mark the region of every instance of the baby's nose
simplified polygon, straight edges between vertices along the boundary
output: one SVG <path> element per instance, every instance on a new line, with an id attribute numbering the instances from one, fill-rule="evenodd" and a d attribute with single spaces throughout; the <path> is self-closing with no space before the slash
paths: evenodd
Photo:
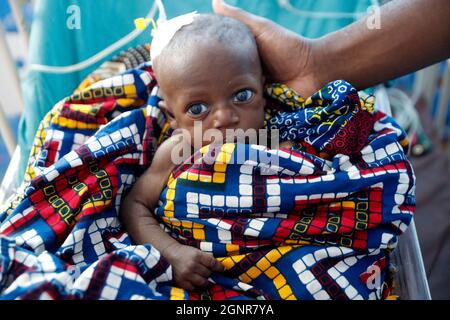
<path id="1" fill-rule="evenodd" d="M 214 128 L 219 129 L 223 129 L 232 128 L 236 126 L 239 122 L 239 117 L 238 115 L 232 107 L 220 107 L 215 111 L 214 116 Z"/>

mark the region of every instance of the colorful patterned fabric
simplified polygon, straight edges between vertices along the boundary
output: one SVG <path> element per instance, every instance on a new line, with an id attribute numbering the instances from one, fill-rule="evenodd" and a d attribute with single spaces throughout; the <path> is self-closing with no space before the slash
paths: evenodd
<path id="1" fill-rule="evenodd" d="M 156 86 L 150 64 L 115 77 L 100 81 L 57 104 L 43 121 L 36 137 L 23 189 L 0 215 L 0 298 L 8 299 L 375 299 L 388 293 L 385 284 L 390 251 L 411 220 L 415 205 L 414 190 L 415 177 L 404 153 L 407 143 L 404 132 L 389 116 L 373 111 L 373 97 L 360 98 L 354 88 L 343 80 L 331 83 L 305 101 L 284 85 L 271 85 L 267 91 L 271 107 L 267 112 L 267 125 L 272 129 L 279 129 L 282 139 L 295 140 L 295 148 L 277 150 L 255 145 L 229 144 L 203 147 L 194 157 L 191 164 L 185 163 L 174 170 L 160 198 L 160 204 L 155 212 L 165 230 L 181 242 L 211 253 L 225 265 L 227 271 L 212 275 L 209 290 L 189 293 L 173 285 L 171 266 L 151 245 L 134 245 L 118 219 L 119 204 L 123 195 L 150 164 L 156 148 L 170 133 L 162 113 L 157 106 Z M 245 150 L 245 164 L 235 162 L 238 150 Z M 263 159 L 273 159 L 269 164 Z"/>

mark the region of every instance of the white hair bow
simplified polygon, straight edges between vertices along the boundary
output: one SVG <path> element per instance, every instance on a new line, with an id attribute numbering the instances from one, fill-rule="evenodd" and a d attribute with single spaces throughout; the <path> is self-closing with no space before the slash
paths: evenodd
<path id="1" fill-rule="evenodd" d="M 174 36 L 176 32 L 184 26 L 191 24 L 198 15 L 197 11 L 178 16 L 174 18 L 170 19 L 158 24 L 157 28 L 152 30 L 152 34 L 153 38 L 151 45 L 150 54 L 152 61 L 161 54 L 162 50 L 166 47 Z"/>

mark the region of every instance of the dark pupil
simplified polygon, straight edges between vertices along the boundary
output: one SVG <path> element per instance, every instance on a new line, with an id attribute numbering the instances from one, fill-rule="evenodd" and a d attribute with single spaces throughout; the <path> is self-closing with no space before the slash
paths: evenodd
<path id="1" fill-rule="evenodd" d="M 243 101 L 247 99 L 247 92 L 245 91 L 241 91 L 243 92 L 239 92 L 237 96 L 237 97 L 239 101 Z"/>
<path id="2" fill-rule="evenodd" d="M 191 108 L 191 112 L 195 114 L 201 113 L 202 109 L 201 105 L 197 104 L 198 105 L 193 105 Z"/>

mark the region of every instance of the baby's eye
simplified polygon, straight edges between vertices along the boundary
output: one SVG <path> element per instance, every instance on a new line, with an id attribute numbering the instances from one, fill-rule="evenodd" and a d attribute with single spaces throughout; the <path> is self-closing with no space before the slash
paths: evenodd
<path id="1" fill-rule="evenodd" d="M 204 113 L 208 110 L 208 106 L 206 104 L 200 103 L 195 103 L 197 104 L 193 104 L 188 108 L 187 113 L 188 113 L 193 116 L 199 116 Z"/>
<path id="2" fill-rule="evenodd" d="M 233 99 L 234 102 L 238 102 L 238 103 L 242 102 L 246 102 L 252 99 L 252 98 L 254 94 L 251 89 L 243 89 L 245 90 L 238 91 L 235 95 Z"/>

